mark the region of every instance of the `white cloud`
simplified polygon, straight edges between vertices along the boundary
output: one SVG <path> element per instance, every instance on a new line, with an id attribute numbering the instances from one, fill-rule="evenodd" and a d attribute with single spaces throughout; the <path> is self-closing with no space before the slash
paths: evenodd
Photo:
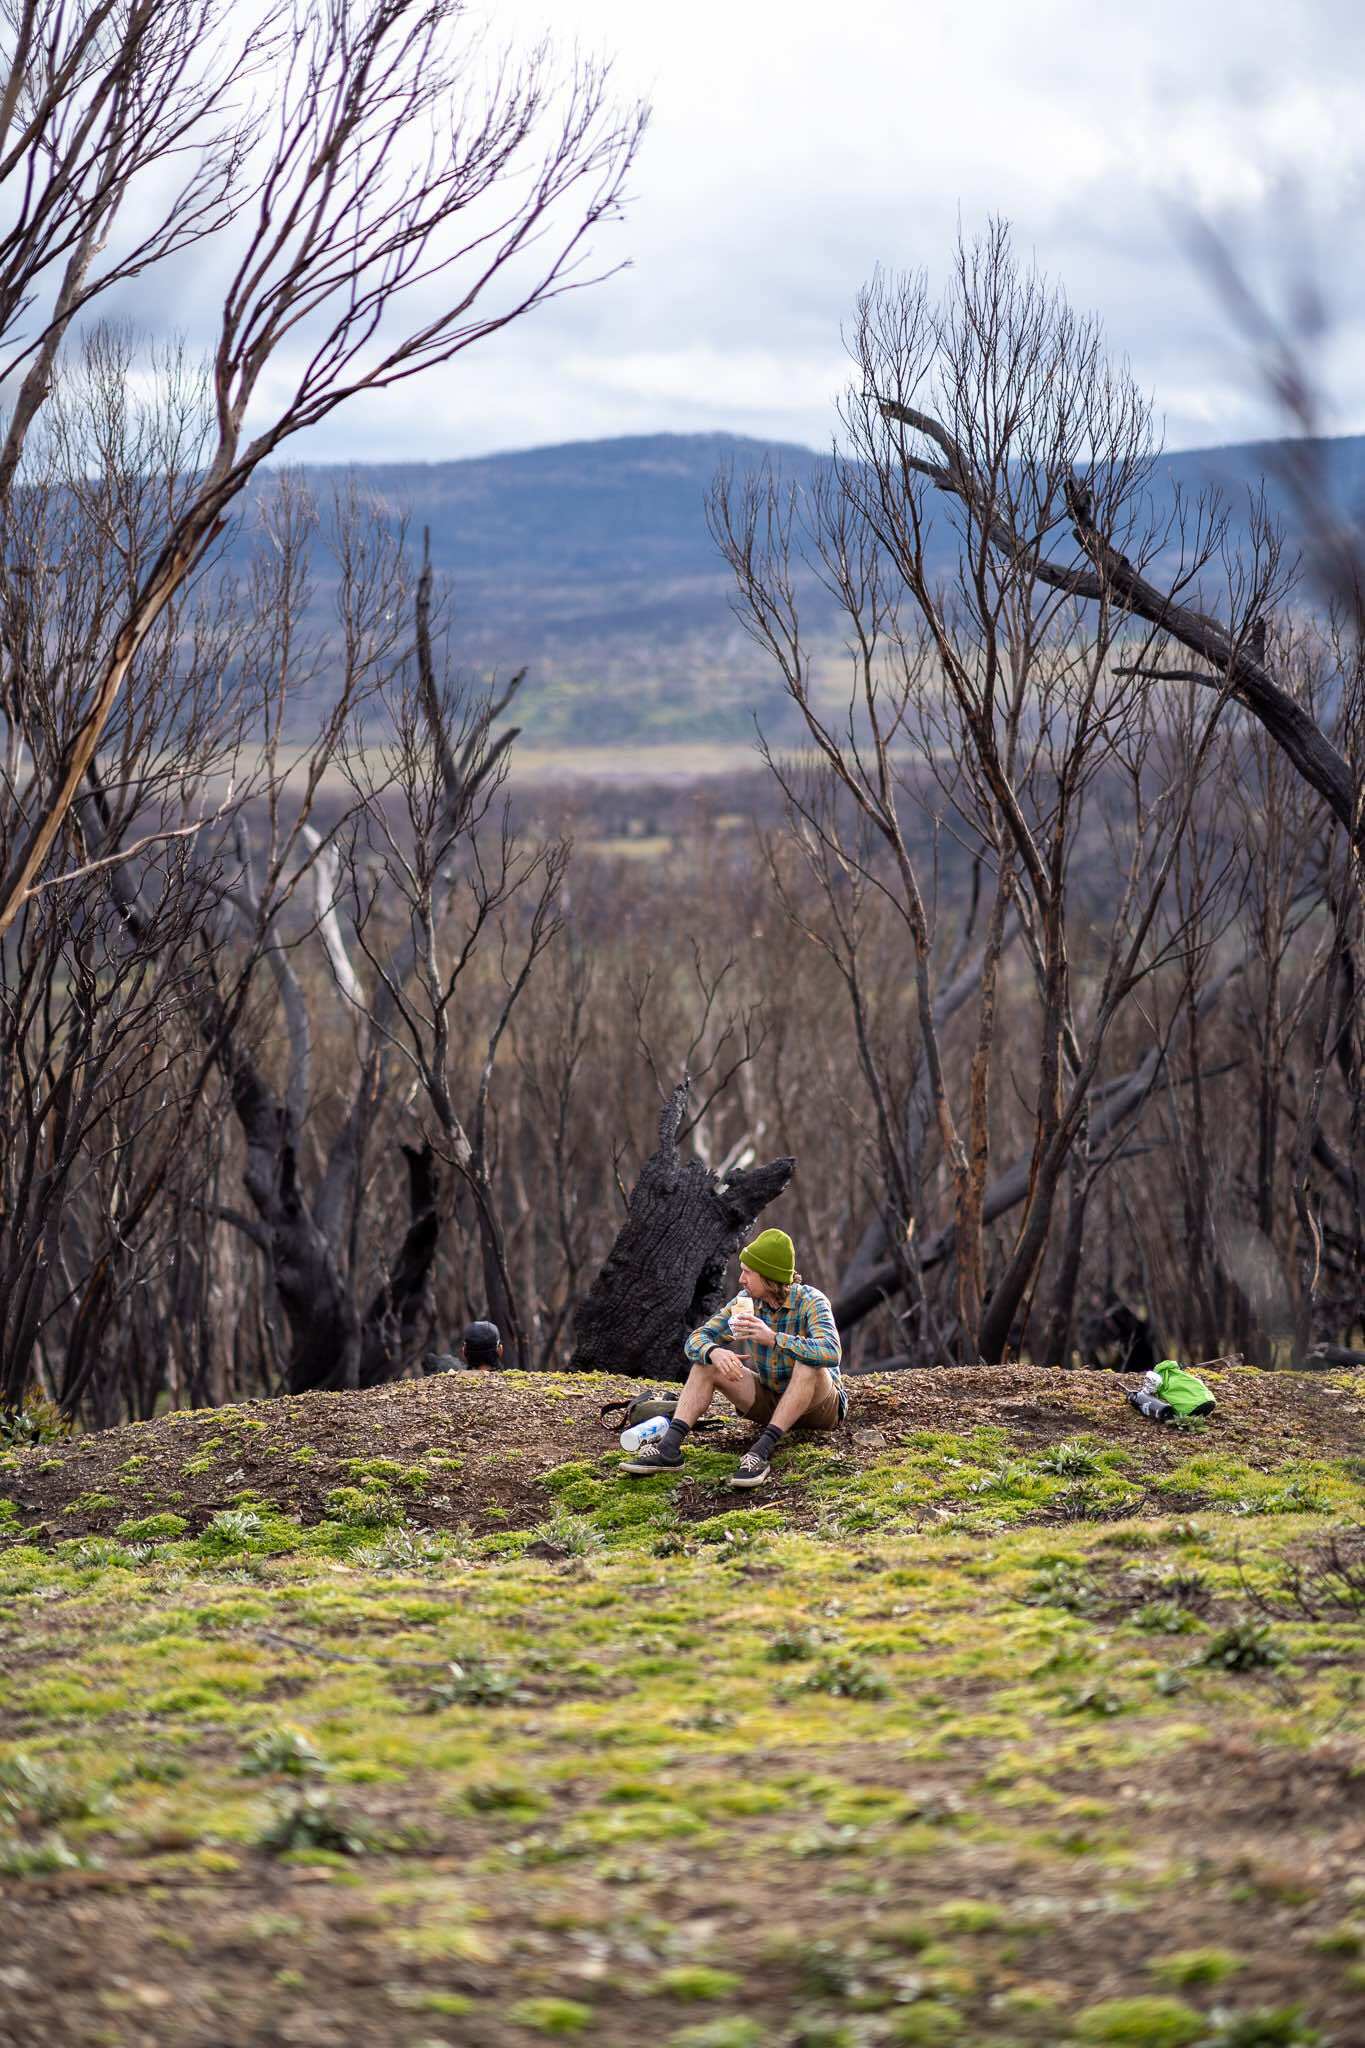
<path id="1" fill-rule="evenodd" d="M 415 385 L 351 404 L 298 452 L 331 459 L 434 458 L 599 434 L 713 427 L 825 443 L 843 374 L 839 328 L 875 264 L 945 273 L 958 223 L 971 233 L 993 212 L 1013 219 L 1021 249 L 1105 321 L 1112 343 L 1152 395 L 1172 443 L 1233 439 L 1271 427 L 1228 322 L 1182 246 L 1180 214 L 1200 211 L 1226 221 L 1241 252 L 1279 287 L 1315 239 L 1341 334 L 1353 336 L 1365 310 L 1357 252 L 1365 145 L 1365 28 L 1346 0 L 1301 0 L 1290 15 L 1274 0 L 1138 0 L 1126 8 L 1080 0 L 875 0 L 838 9 L 806 0 L 655 0 L 499 0 L 496 35 L 529 42 L 547 26 L 559 44 L 615 52 L 620 91 L 648 95 L 656 108 L 625 225 L 598 239 L 602 259 L 633 267 L 590 291 L 572 294 Z M 1353 348 L 1331 353 L 1339 427 L 1365 426 L 1365 369 Z"/>

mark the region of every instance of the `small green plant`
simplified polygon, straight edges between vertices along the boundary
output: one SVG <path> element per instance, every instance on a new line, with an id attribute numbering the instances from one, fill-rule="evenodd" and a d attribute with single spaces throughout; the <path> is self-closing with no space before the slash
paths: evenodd
<path id="1" fill-rule="evenodd" d="M 1319 1952 L 1353 1958 L 1365 1954 L 1365 1923 L 1347 1921 L 1315 1937 L 1313 1945 Z"/>
<path id="2" fill-rule="evenodd" d="M 301 1730 L 281 1728 L 262 1732 L 254 1738 L 241 1768 L 244 1775 L 280 1775 L 298 1777 L 322 1776 L 329 1769 L 326 1760 Z"/>
<path id="3" fill-rule="evenodd" d="M 0 1843 L 0 1875 L 21 1878 L 50 1875 L 54 1872 L 84 1867 L 86 1860 L 57 1834 L 53 1833 L 34 1841 L 13 1840 Z"/>
<path id="4" fill-rule="evenodd" d="M 802 1690 L 827 1693 L 836 1697 L 867 1700 L 885 1699 L 890 1695 L 891 1688 L 886 1678 L 865 1661 L 851 1654 L 845 1653 L 824 1659 L 803 1683 Z"/>
<path id="5" fill-rule="evenodd" d="M 817 1655 L 822 1645 L 823 1638 L 818 1630 L 806 1628 L 781 1631 L 770 1640 L 766 1654 L 771 1661 L 783 1663 L 807 1660 Z"/>
<path id="6" fill-rule="evenodd" d="M 733 2016 L 721 2018 L 686 2027 L 669 2037 L 668 2048 L 764 2048 L 764 2033 L 758 2023 L 746 2017 Z"/>
<path id="7" fill-rule="evenodd" d="M 940 2000 L 926 1999 L 915 2003 L 892 2019 L 889 2039 L 900 2048 L 954 2048 L 964 2029 L 963 2018 L 953 2007 Z"/>
<path id="8" fill-rule="evenodd" d="M 544 1804 L 542 1797 L 520 1781 L 481 1780 L 467 1785 L 461 1795 L 462 1803 L 472 1811 L 483 1814 L 505 1813 L 523 1815 L 540 1811 Z"/>
<path id="9" fill-rule="evenodd" d="M 1103 2048 L 1190 2048 L 1205 2037 L 1208 2023 L 1202 2015 L 1183 2001 L 1154 1995 L 1108 2000 L 1085 2009 L 1071 2025 L 1077 2040 Z"/>
<path id="10" fill-rule="evenodd" d="M 1160 1599 L 1146 1602 L 1132 1617 L 1133 1625 L 1144 1632 L 1159 1634 L 1185 1633 L 1199 1626 L 1197 1619 L 1175 1599 Z"/>
<path id="11" fill-rule="evenodd" d="M 1150 1966 L 1151 1973 L 1160 1982 L 1174 1989 L 1217 1986 L 1243 1966 L 1242 1959 L 1226 1950 L 1215 1948 L 1200 1948 L 1177 1952 L 1154 1959 Z"/>
<path id="12" fill-rule="evenodd" d="M 972 1935 L 991 1931 L 1000 1926 L 1004 1918 L 1001 1908 L 988 1902 L 972 1899 L 951 1900 L 936 1909 L 935 1917 L 947 1932 L 960 1935 Z"/>
<path id="13" fill-rule="evenodd" d="M 1098 1454 L 1094 1448 L 1074 1439 L 1069 1439 L 1051 1446 L 1037 1461 L 1041 1470 L 1056 1476 L 1072 1478 L 1093 1475 L 1102 1469 Z"/>
<path id="14" fill-rule="evenodd" d="M 508 2017 L 516 2024 L 548 2036 L 572 2036 L 581 2034 L 589 2028 L 594 2016 L 591 2008 L 577 2001 L 554 1997 L 532 1997 L 518 2002 L 510 2009 Z"/>
<path id="15" fill-rule="evenodd" d="M 380 1528 L 403 1520 L 401 1504 L 394 1500 L 386 1488 L 365 1488 L 349 1486 L 333 1489 L 326 1494 L 324 1504 L 329 1519 L 349 1528 Z"/>
<path id="16" fill-rule="evenodd" d="M 1071 1715 L 1087 1714 L 1099 1717 L 1112 1717 L 1123 1712 L 1125 1704 L 1123 1698 L 1102 1682 L 1096 1681 L 1080 1687 L 1068 1689 L 1063 1695 L 1062 1712 Z"/>
<path id="17" fill-rule="evenodd" d="M 190 1526 L 185 1518 L 171 1511 L 165 1511 L 137 1519 L 126 1520 L 118 1525 L 116 1534 L 126 1541 L 151 1543 L 176 1540 L 186 1534 Z"/>
<path id="18" fill-rule="evenodd" d="M 226 1551 L 250 1548 L 262 1534 L 264 1526 L 260 1513 L 253 1509 L 240 1507 L 220 1510 L 212 1516 L 204 1531 L 202 1540 L 207 1540 L 210 1545 Z"/>
<path id="19" fill-rule="evenodd" d="M 1201 2038 L 1198 2048 L 1316 2048 L 1323 2038 L 1318 2030 L 1304 2022 L 1299 2007 L 1261 2010 L 1222 2019 L 1211 2031 Z"/>
<path id="20" fill-rule="evenodd" d="M 463 1660 L 450 1662 L 447 1674 L 432 1685 L 428 1697 L 428 1711 L 435 1711 L 455 1705 L 490 1706 L 525 1703 L 533 1697 L 521 1684 L 515 1674 L 495 1666 L 480 1656 L 468 1655 Z"/>
<path id="21" fill-rule="evenodd" d="M 400 1526 L 386 1530 L 376 1542 L 351 1552 L 351 1559 L 358 1568 L 365 1571 L 410 1570 L 430 1571 L 461 1553 L 461 1539 L 414 1530 Z"/>
<path id="22" fill-rule="evenodd" d="M 1243 1619 L 1228 1625 L 1213 1635 L 1204 1649 L 1199 1661 L 1205 1665 L 1236 1672 L 1278 1667 L 1286 1661 L 1286 1653 L 1267 1625 Z"/>
<path id="23" fill-rule="evenodd" d="M 8 1812 L 14 1819 L 32 1825 L 91 1818 L 108 1810 L 110 1797 L 104 1787 L 86 1787 L 75 1784 L 67 1776 L 20 1752 L 0 1763 L 0 1813 Z"/>
<path id="24" fill-rule="evenodd" d="M 549 1551 L 559 1552 L 568 1557 L 582 1557 L 601 1549 L 604 1543 L 602 1532 L 587 1517 L 568 1511 L 561 1511 L 534 1531 L 536 1543 Z"/>
<path id="25" fill-rule="evenodd" d="M 664 1970 L 649 1988 L 656 1994 L 675 1998 L 685 2002 L 703 2002 L 727 1997 L 739 1990 L 742 1980 L 736 1973 L 698 1963 L 677 1965 Z"/>
<path id="26" fill-rule="evenodd" d="M 339 1804 L 324 1790 L 303 1791 L 278 1808 L 272 1821 L 259 1836 L 257 1846 L 276 1856 L 319 1850 L 345 1856 L 361 1856 L 375 1846 L 372 1832 L 364 1819 Z"/>
<path id="27" fill-rule="evenodd" d="M 71 1435 L 71 1421 L 54 1402 L 44 1397 L 35 1397 L 16 1409 L 0 1409 L 0 1447 L 26 1448 L 35 1444 L 58 1441 Z"/>
<path id="28" fill-rule="evenodd" d="M 1033 1580 L 1025 1597 L 1030 1604 L 1058 1606 L 1075 1613 L 1085 1613 L 1094 1608 L 1100 1591 L 1085 1571 L 1069 1558 L 1046 1560 Z"/>

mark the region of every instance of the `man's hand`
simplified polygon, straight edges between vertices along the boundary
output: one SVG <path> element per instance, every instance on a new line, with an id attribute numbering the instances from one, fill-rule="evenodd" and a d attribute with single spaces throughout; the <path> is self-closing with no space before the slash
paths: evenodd
<path id="1" fill-rule="evenodd" d="M 720 1381 L 726 1384 L 735 1385 L 746 1376 L 747 1369 L 742 1360 L 734 1353 L 726 1349 L 714 1348 L 710 1354 L 709 1363 Z"/>
<path id="2" fill-rule="evenodd" d="M 760 1318 L 751 1315 L 734 1317 L 731 1321 L 732 1334 L 761 1346 L 773 1346 L 776 1341 L 776 1334 L 770 1326 Z"/>

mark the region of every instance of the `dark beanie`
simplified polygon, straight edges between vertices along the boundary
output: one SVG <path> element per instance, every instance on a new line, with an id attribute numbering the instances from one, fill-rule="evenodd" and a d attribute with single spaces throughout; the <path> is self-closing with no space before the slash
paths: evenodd
<path id="1" fill-rule="evenodd" d="M 471 1323 L 463 1331 L 462 1346 L 471 1357 L 495 1359 L 501 1342 L 498 1326 L 489 1320 L 479 1320 Z"/>

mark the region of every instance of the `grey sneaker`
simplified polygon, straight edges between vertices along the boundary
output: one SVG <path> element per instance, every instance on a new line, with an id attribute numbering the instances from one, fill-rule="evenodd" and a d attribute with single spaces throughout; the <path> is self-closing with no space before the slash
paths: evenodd
<path id="1" fill-rule="evenodd" d="M 751 1450 L 742 1456 L 731 1483 L 735 1488 L 748 1489 L 755 1488 L 765 1483 L 771 1475 L 771 1462 L 760 1453 Z"/>
<path id="2" fill-rule="evenodd" d="M 672 1471 L 680 1469 L 684 1462 L 681 1448 L 665 1448 L 662 1440 L 648 1442 L 628 1458 L 620 1469 L 626 1474 L 633 1476 L 645 1476 L 663 1471 Z"/>

